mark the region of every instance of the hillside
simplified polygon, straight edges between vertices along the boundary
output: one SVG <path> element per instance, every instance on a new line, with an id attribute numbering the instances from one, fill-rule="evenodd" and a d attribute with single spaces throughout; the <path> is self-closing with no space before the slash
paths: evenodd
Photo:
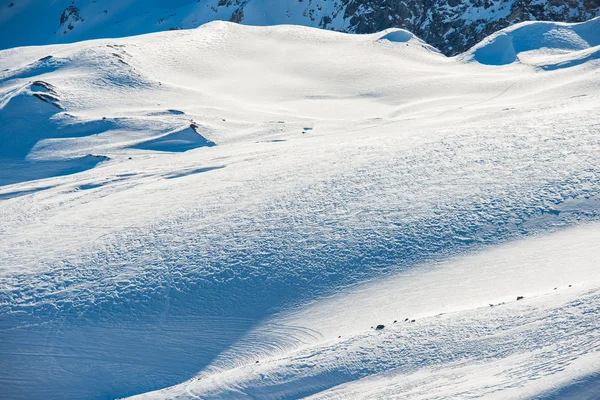
<path id="1" fill-rule="evenodd" d="M 390 28 L 405 28 L 448 55 L 455 55 L 465 51 L 484 38 L 501 29 L 519 22 L 534 21 L 582 22 L 600 15 L 600 3 L 596 0 L 495 0 L 487 1 L 465 0 L 220 0 L 128 0 L 59 0 L 48 2 L 25 0 L 0 0 L 0 49 L 28 45 L 66 43 L 90 39 L 120 37 L 174 29 L 190 29 L 215 20 L 231 21 L 249 25 L 266 25 L 293 24 L 351 33 L 373 33 Z"/>
<path id="2" fill-rule="evenodd" d="M 408 31 L 393 28 L 376 34 L 356 35 L 298 26 L 259 27 L 214 21 L 198 28 L 65 44 L 13 48 L 0 51 L 0 299 L 0 392 L 5 399 L 111 399 L 137 395 L 147 399 L 239 398 L 568 399 L 595 399 L 598 393 L 600 312 L 600 164 L 600 99 L 598 18 L 581 24 L 523 23 L 494 34 L 458 57 L 447 57 Z"/>

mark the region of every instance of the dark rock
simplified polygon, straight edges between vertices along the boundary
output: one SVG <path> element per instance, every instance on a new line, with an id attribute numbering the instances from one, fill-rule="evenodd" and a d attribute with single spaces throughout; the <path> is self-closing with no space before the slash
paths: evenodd
<path id="1" fill-rule="evenodd" d="M 241 23 L 244 17 L 244 12 L 243 7 L 240 7 L 233 12 L 230 18 L 230 22 Z"/>
<path id="2" fill-rule="evenodd" d="M 58 103 L 59 99 L 56 97 L 50 94 L 42 93 L 33 93 L 33 96 L 37 98 L 62 110 L 62 106 Z"/>
<path id="3" fill-rule="evenodd" d="M 377 330 L 381 330 L 385 328 L 385 326 L 381 324 L 377 325 L 375 329 Z"/>
<path id="4" fill-rule="evenodd" d="M 69 26 L 73 26 L 71 24 L 71 22 L 81 21 L 84 21 L 82 17 L 80 16 L 80 12 L 78 8 L 72 5 L 69 5 L 62 13 L 60 19 L 60 26 L 62 26 L 66 23 L 69 22 Z M 72 29 L 74 28 L 70 28 L 68 29 Z"/>
<path id="5" fill-rule="evenodd" d="M 524 296 L 517 296 L 517 301 L 524 299 Z"/>

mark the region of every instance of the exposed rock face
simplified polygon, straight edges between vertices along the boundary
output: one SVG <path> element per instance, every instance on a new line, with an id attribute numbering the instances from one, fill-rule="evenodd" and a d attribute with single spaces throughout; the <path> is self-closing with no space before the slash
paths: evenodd
<path id="1" fill-rule="evenodd" d="M 82 22 L 85 20 L 80 16 L 80 12 L 78 8 L 70 4 L 62 13 L 60 19 L 60 27 L 65 27 L 69 30 L 75 29 L 73 23 L 78 22 Z"/>
<path id="2" fill-rule="evenodd" d="M 118 37 L 171 29 L 192 28 L 213 20 L 226 20 L 251 25 L 296 24 L 353 33 L 371 33 L 390 28 L 405 28 L 448 55 L 453 55 L 463 52 L 487 36 L 514 23 L 531 20 L 581 22 L 600 15 L 600 0 L 193 0 L 170 3 L 162 0 L 131 0 L 125 4 L 120 0 L 98 0 L 91 2 L 78 2 L 71 0 L 60 0 L 32 5 L 24 1 L 14 0 L 7 3 L 6 13 L 0 15 L 0 48 L 73 41 L 103 37 Z M 33 13 L 32 7 L 36 8 L 36 19 L 29 18 Z M 30 35 L 35 27 L 36 35 Z"/>

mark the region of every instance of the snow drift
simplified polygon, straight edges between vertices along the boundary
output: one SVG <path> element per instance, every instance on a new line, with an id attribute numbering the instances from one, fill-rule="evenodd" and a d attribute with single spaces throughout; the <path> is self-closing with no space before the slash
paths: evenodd
<path id="1" fill-rule="evenodd" d="M 472 48 L 464 57 L 471 58 L 480 63 L 490 65 L 503 65 L 521 61 L 531 64 L 546 67 L 559 66 L 572 66 L 575 60 L 582 62 L 595 58 L 600 50 L 600 18 L 596 18 L 589 21 L 577 24 L 569 24 L 550 22 L 527 22 L 510 27 L 496 33 Z M 555 58 L 562 58 L 567 60 L 555 61 Z"/>

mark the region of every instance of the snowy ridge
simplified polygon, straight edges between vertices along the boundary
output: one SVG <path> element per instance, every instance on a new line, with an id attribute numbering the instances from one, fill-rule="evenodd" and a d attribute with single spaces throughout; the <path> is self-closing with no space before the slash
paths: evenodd
<path id="1" fill-rule="evenodd" d="M 448 55 L 456 55 L 465 51 L 484 38 L 503 28 L 525 21 L 539 21 L 582 22 L 600 15 L 600 7 L 597 2 L 585 0 L 555 1 L 523 0 L 489 0 L 485 1 L 463 0 L 278 0 L 179 0 L 175 1 L 155 0 L 56 0 L 49 2 L 25 0 L 0 0 L 0 49 L 29 45 L 68 43 L 84 40 L 128 36 L 160 31 L 195 28 L 211 21 L 220 20 L 260 26 L 293 24 L 352 33 L 374 33 L 390 28 L 407 29 Z"/>
<path id="2" fill-rule="evenodd" d="M 547 69 L 523 61 L 493 67 L 459 57 L 447 58 L 406 31 L 393 30 L 371 35 L 351 35 L 295 26 L 253 27 L 215 21 L 196 29 L 51 46 L 18 48 L 0 51 L 0 109 L 2 149 L 0 164 L 0 390 L 7 399 L 121 398 L 138 394 L 148 398 L 295 398 L 303 396 L 342 398 L 547 397 L 573 389 L 576 381 L 593 382 L 598 372 L 598 278 L 600 202 L 598 60 L 580 58 L 585 48 L 560 53 L 561 60 L 582 60 Z M 582 25 L 568 27 L 583 38 Z M 481 380 L 469 379 L 478 370 Z"/>

